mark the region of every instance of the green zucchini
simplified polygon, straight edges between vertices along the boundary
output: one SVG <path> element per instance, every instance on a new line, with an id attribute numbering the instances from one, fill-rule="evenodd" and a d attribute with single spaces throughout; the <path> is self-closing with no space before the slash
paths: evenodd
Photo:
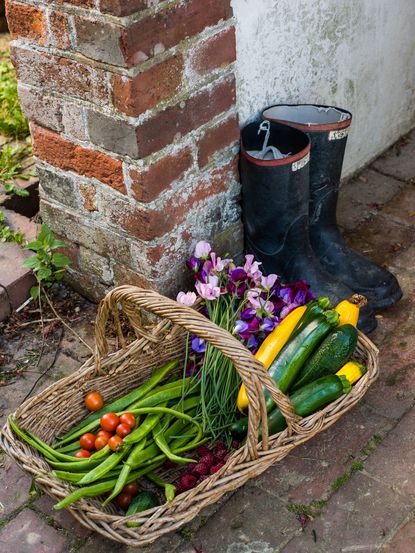
<path id="1" fill-rule="evenodd" d="M 357 343 L 358 335 L 357 329 L 352 324 L 347 324 L 339 326 L 335 329 L 326 337 L 318 348 L 302 367 L 297 376 L 292 389 L 294 391 L 322 376 L 335 373 L 348 361 L 355 349 Z"/>
<path id="2" fill-rule="evenodd" d="M 310 415 L 342 396 L 350 392 L 352 388 L 349 382 L 345 376 L 328 375 L 306 385 L 292 394 L 290 398 L 296 414 L 303 417 Z M 268 416 L 269 435 L 273 435 L 285 429 L 287 425 L 284 417 L 278 408 L 274 408 Z M 248 425 L 248 418 L 246 417 L 240 420 L 231 427 L 232 434 L 239 438 L 246 436 Z M 262 435 L 260 430 L 260 440 Z"/>
<path id="3" fill-rule="evenodd" d="M 289 390 L 298 373 L 304 364 L 321 342 L 338 323 L 338 315 L 334 310 L 330 310 L 323 313 L 316 314 L 312 320 L 298 332 L 296 336 L 288 341 L 274 361 L 268 371 L 280 390 L 285 393 Z M 265 391 L 266 402 L 268 413 L 275 405 L 268 391 Z"/>
<path id="4" fill-rule="evenodd" d="M 129 516 L 150 509 L 159 505 L 159 501 L 155 493 L 151 491 L 142 491 L 136 495 L 129 506 L 125 516 Z M 142 523 L 134 522 L 127 522 L 127 527 L 139 527 Z"/>
<path id="5" fill-rule="evenodd" d="M 321 314 L 328 310 L 332 309 L 333 307 L 328 297 L 320 297 L 307 304 L 307 308 L 295 327 L 292 332 L 290 338 L 291 339 L 295 336 L 306 326 L 314 319 L 316 315 Z"/>

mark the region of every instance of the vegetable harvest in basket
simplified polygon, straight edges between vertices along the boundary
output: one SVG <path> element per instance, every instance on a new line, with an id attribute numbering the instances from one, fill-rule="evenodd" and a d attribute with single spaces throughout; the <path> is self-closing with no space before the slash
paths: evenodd
<path id="1" fill-rule="evenodd" d="M 10 426 L 17 435 L 40 453 L 51 468 L 56 478 L 69 482 L 74 489 L 54 507 L 58 510 L 86 497 L 100 497 L 103 507 L 112 501 L 129 516 L 156 506 L 160 499 L 146 487 L 150 483 L 162 490 L 167 501 L 173 500 L 176 494 L 190 489 L 222 468 L 230 454 L 246 437 L 248 401 L 244 387 L 230 360 L 197 336 L 188 335 L 185 360 L 173 360 L 154 371 L 150 378 L 124 396 L 107 403 L 98 390 L 91 391 L 84 399 L 86 408 L 91 413 L 50 446 L 27 430 L 18 427 L 15 421 L 9 416 Z M 365 366 L 351 358 L 358 339 L 356 325 L 360 306 L 365 302 L 361 296 L 355 296 L 333 309 L 327 298 L 315 298 L 305 281 L 300 281 L 291 285 L 283 285 L 276 275 L 264 276 L 252 256 L 246 256 L 244 265 L 237 267 L 231 259 L 222 259 L 213 252 L 207 242 L 200 242 L 188 264 L 194 275 L 199 306 L 211 320 L 234 335 L 262 362 L 280 390 L 289 395 L 296 414 L 303 417 L 310 415 L 351 391 L 353 385 L 365 372 Z M 285 430 L 286 421 L 268 393 L 265 393 L 270 435 Z M 177 299 L 183 304 L 193 305 L 197 298 L 196 292 L 180 292 Z M 178 473 L 179 466 L 185 466 L 184 472 Z M 128 521 L 129 527 L 140 524 Z"/>

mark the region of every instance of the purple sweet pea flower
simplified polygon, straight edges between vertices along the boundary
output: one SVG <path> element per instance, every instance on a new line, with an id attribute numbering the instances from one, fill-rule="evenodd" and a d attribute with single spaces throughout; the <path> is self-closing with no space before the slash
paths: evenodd
<path id="1" fill-rule="evenodd" d="M 234 329 L 234 333 L 236 334 L 240 334 L 246 332 L 249 326 L 248 323 L 242 320 L 237 320 Z"/>
<path id="2" fill-rule="evenodd" d="M 207 259 L 212 248 L 211 248 L 210 244 L 206 241 L 201 241 L 196 244 L 194 256 L 199 259 L 207 260 L 205 259 Z"/>
<path id="3" fill-rule="evenodd" d="M 197 353 L 202 353 L 206 351 L 206 343 L 203 339 L 196 337 L 194 337 L 191 342 L 191 346 L 193 350 Z"/>
<path id="4" fill-rule="evenodd" d="M 243 268 L 239 267 L 238 267 L 233 270 L 232 270 L 230 274 L 230 278 L 233 283 L 239 283 L 244 282 L 247 278 L 247 274 Z"/>
<path id="5" fill-rule="evenodd" d="M 186 262 L 188 268 L 193 272 L 196 273 L 199 271 L 200 271 L 202 264 L 201 260 L 198 259 L 193 256 Z"/>
<path id="6" fill-rule="evenodd" d="M 245 321 L 248 320 L 252 319 L 252 317 L 254 317 L 256 313 L 256 310 L 253 308 L 247 308 L 240 313 L 240 318 Z"/>
<path id="7" fill-rule="evenodd" d="M 196 300 L 196 294 L 193 292 L 186 292 L 188 293 L 183 292 L 179 292 L 176 299 L 177 301 L 178 302 L 188 306 L 192 306 L 195 302 Z"/>
<path id="8" fill-rule="evenodd" d="M 267 317 L 265 318 L 264 318 L 259 328 L 267 333 L 271 332 L 275 327 L 277 323 L 271 319 Z"/>

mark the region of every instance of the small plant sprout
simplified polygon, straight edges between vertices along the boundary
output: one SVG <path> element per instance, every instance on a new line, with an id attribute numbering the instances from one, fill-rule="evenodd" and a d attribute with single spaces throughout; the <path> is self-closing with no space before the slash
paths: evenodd
<path id="1" fill-rule="evenodd" d="M 55 238 L 53 232 L 46 224 L 42 224 L 41 230 L 36 239 L 25 246 L 26 249 L 36 252 L 34 255 L 26 259 L 22 265 L 33 270 L 38 284 L 32 287 L 30 293 L 33 299 L 38 299 L 42 287 L 45 289 L 50 287 L 53 283 L 61 281 L 65 270 L 70 263 L 70 259 L 65 255 L 54 250 L 68 246 L 64 242 Z"/>

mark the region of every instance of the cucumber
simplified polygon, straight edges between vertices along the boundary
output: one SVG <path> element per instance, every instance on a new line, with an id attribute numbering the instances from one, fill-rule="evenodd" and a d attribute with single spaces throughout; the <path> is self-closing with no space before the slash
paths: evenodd
<path id="1" fill-rule="evenodd" d="M 269 369 L 269 373 L 281 391 L 285 393 L 289 390 L 301 368 L 321 342 L 338 322 L 338 314 L 331 310 L 323 313 L 316 314 L 312 320 L 298 332 L 296 336 L 288 341 L 274 361 Z M 268 391 L 265 391 L 266 404 L 268 412 L 276 405 L 270 396 Z"/>
<path id="2" fill-rule="evenodd" d="M 306 385 L 291 395 L 290 398 L 296 414 L 303 417 L 311 414 L 317 411 L 343 395 L 350 392 L 352 388 L 349 382 L 345 376 L 328 375 Z M 287 425 L 284 417 L 278 408 L 276 408 L 270 412 L 268 417 L 269 435 L 273 435 L 285 429 Z M 246 436 L 248 427 L 248 418 L 245 417 L 232 425 L 231 430 L 232 434 L 239 438 Z M 260 440 L 262 435 L 260 430 Z"/>
<path id="3" fill-rule="evenodd" d="M 324 340 L 318 348 L 306 362 L 300 370 L 291 391 L 294 391 L 309 383 L 314 381 L 322 376 L 335 373 L 348 361 L 355 349 L 358 337 L 357 329 L 352 324 L 346 324 L 338 327 L 331 332 Z"/>
<path id="4" fill-rule="evenodd" d="M 129 516 L 150 509 L 159 505 L 159 501 L 156 495 L 151 491 L 142 491 L 136 495 L 129 506 L 125 516 Z M 134 522 L 127 522 L 127 527 L 139 527 L 142 523 Z"/>

